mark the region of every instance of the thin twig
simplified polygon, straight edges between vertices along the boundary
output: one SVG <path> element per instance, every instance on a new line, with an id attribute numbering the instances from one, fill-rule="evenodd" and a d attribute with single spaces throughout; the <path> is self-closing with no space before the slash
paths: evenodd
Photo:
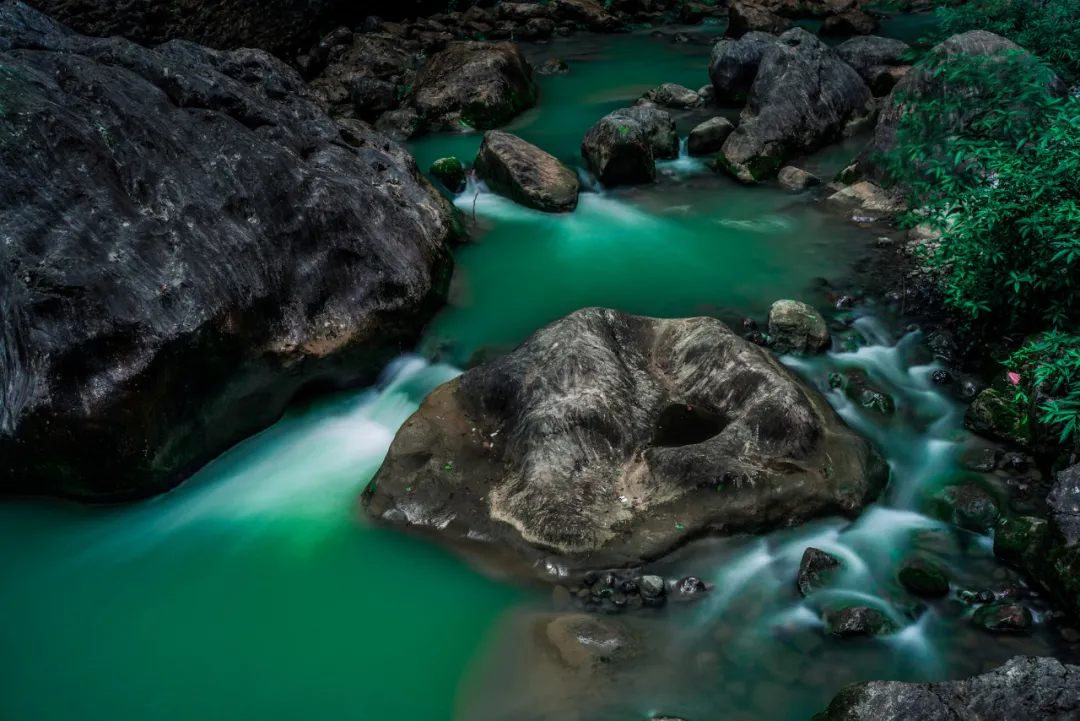
<path id="1" fill-rule="evenodd" d="M 478 189 L 474 196 L 472 207 L 472 217 L 474 223 L 476 220 L 476 204 L 479 193 Z"/>

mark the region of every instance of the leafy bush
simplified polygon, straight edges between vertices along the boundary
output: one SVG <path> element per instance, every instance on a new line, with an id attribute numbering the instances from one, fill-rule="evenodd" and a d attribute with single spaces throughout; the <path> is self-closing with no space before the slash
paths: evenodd
<path id="1" fill-rule="evenodd" d="M 1080 73 L 1080 3 L 1075 0 L 973 0 L 969 3 L 939 7 L 937 12 L 943 37 L 974 29 L 982 29 L 1007 38 L 1037 55 L 1067 77 L 1074 77 Z"/>
<path id="2" fill-rule="evenodd" d="M 1057 441 L 1062 444 L 1072 444 L 1074 453 L 1080 449 L 1080 336 L 1054 331 L 1027 342 L 1005 362 L 1011 370 L 1010 378 L 1016 386 L 1015 402 L 1019 407 L 1033 409 L 1040 424 L 1058 434 Z"/>

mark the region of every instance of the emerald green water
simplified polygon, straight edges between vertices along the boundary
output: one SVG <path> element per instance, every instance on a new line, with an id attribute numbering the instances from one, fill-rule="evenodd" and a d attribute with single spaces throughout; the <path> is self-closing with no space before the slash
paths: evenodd
<path id="1" fill-rule="evenodd" d="M 844 683 L 861 678 L 939 678 L 978 671 L 984 660 L 998 662 L 1017 652 L 1052 652 L 1045 632 L 1006 641 L 973 633 L 960 610 L 939 607 L 891 641 L 845 644 L 825 640 L 790 591 L 799 552 L 809 542 L 862 560 L 843 592 L 882 600 L 894 561 L 915 544 L 910 534 L 938 534 L 933 546 L 962 582 L 976 588 L 1001 574 L 984 540 L 956 537 L 911 509 L 911 493 L 953 469 L 963 437 L 956 406 L 936 395 L 909 348 L 867 326 L 872 347 L 797 369 L 825 391 L 824 375 L 836 365 L 860 366 L 898 398 L 898 418 L 884 426 L 830 395 L 852 425 L 878 441 L 895 469 L 899 493 L 850 528 L 837 521 L 755 539 L 704 544 L 666 562 L 670 575 L 695 573 L 725 589 L 706 604 L 648 619 L 625 619 L 645 637 L 645 656 L 607 679 L 565 678 L 530 643 L 529 613 L 547 607 L 546 597 L 485 578 L 434 544 L 364 526 L 355 513 L 355 498 L 377 468 L 395 431 L 426 393 L 458 371 L 411 356 L 394 363 L 378 387 L 339 396 L 294 414 L 216 461 L 175 492 L 145 503 L 119 508 L 86 508 L 43 502 L 0 502 L 0 720 L 9 721 L 175 721 L 253 718 L 271 721 L 395 718 L 404 721 L 608 721 L 642 719 L 656 711 L 683 712 L 696 721 L 805 720 Z M 757 316 L 781 296 L 821 302 L 813 278 L 837 278 L 875 239 L 875 233 L 842 222 L 809 202 L 769 188 L 744 188 L 683 159 L 662 165 L 660 182 L 646 188 L 584 193 L 575 214 L 544 216 L 474 189 L 455 200 L 468 216 L 475 210 L 475 242 L 459 248 L 451 301 L 427 332 L 421 352 L 461 367 L 479 350 L 498 352 L 566 312 L 593 304 L 653 315 Z M 645 36 L 585 37 L 525 48 L 536 61 L 555 55 L 572 64 L 572 76 L 540 79 L 542 102 L 509 128 L 576 167 L 583 132 L 598 118 L 666 80 L 697 88 L 706 83 L 710 32 L 701 30 L 701 43 L 678 45 Z M 422 139 L 412 147 L 421 166 L 450 153 L 470 162 L 481 138 L 465 134 Z M 802 166 L 827 177 L 853 156 L 858 140 L 799 161 Z M 703 116 L 688 114 L 677 119 L 683 134 Z"/>

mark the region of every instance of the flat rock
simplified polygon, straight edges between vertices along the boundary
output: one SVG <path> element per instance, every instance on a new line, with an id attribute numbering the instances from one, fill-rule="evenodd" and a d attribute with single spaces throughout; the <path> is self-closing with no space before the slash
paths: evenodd
<path id="1" fill-rule="evenodd" d="M 872 36 L 850 38 L 836 47 L 835 52 L 847 63 L 855 69 L 871 89 L 875 96 L 886 96 L 909 69 L 909 62 L 907 56 L 911 49 L 909 45 L 897 39 Z"/>
<path id="2" fill-rule="evenodd" d="M 577 206 L 580 183 L 577 174 L 548 153 L 512 134 L 500 131 L 488 131 L 485 135 L 476 159 L 475 166 L 478 173 L 493 190 L 527 207 L 547 212 L 570 212 Z"/>
<path id="3" fill-rule="evenodd" d="M 228 447 L 274 423 L 296 396 L 371 383 L 385 364 L 413 342 L 445 297 L 452 263 L 448 241 L 456 237 L 453 209 L 426 181 L 405 149 L 359 123 L 341 127 L 328 117 L 297 72 L 261 50 L 216 51 L 178 40 L 147 49 L 118 38 L 98 39 L 79 36 L 17 2 L 0 4 L 0 61 L 5 70 L 6 135 L 0 147 L 0 185 L 9 201 L 0 211 L 6 240 L 0 247 L 0 346 L 0 492 L 109 500 L 143 497 L 171 488 Z"/>
<path id="4" fill-rule="evenodd" d="M 665 83 L 645 93 L 642 98 L 660 107 L 678 109 L 694 109 L 703 105 L 703 101 L 700 95 L 695 91 L 674 83 Z"/>
<path id="5" fill-rule="evenodd" d="M 730 534 L 792 524 L 821 515 L 854 514 L 877 495 L 888 475 L 880 455 L 846 426 L 822 398 L 763 349 L 739 338 L 720 322 L 709 318 L 659 320 L 593 308 L 575 312 L 537 332 L 514 352 L 472 370 L 435 390 L 399 431 L 378 474 L 363 496 L 362 506 L 371 517 L 387 524 L 425 532 L 469 554 L 496 555 L 511 568 L 529 575 L 586 568 L 635 566 L 659 557 L 700 534 Z"/>
<path id="6" fill-rule="evenodd" d="M 878 681 L 847 686 L 837 694 L 824 712 L 815 716 L 813 721 L 985 721 L 1001 719 L 1011 721 L 1059 721 L 1080 716 L 1080 666 L 1065 665 L 1052 658 L 1015 657 L 999 669 L 969 679 L 928 684 Z"/>

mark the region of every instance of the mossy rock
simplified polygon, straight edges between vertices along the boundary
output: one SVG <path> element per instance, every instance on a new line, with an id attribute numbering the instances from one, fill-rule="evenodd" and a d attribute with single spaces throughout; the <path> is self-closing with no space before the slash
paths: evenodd
<path id="1" fill-rule="evenodd" d="M 908 559 L 898 572 L 897 579 L 902 586 L 916 596 L 932 598 L 938 598 L 946 596 L 949 591 L 949 580 L 945 573 L 935 565 L 920 559 Z"/>
<path id="2" fill-rule="evenodd" d="M 869 637 L 888 635 L 896 632 L 898 628 L 882 610 L 867 606 L 827 606 L 823 609 L 822 617 L 825 622 L 827 632 L 833 635 L 844 638 L 864 636 Z"/>
<path id="3" fill-rule="evenodd" d="M 983 629 L 997 633 L 1012 633 L 1024 631 L 1033 625 L 1034 619 L 1030 610 L 1018 604 L 995 603 L 978 608 L 972 616 L 972 623 Z"/>
<path id="4" fill-rule="evenodd" d="M 988 388 L 979 393 L 965 414 L 965 426 L 970 430 L 981 435 L 1027 447 L 1029 440 L 1023 417 L 1003 392 L 995 388 Z"/>
<path id="5" fill-rule="evenodd" d="M 993 549 L 995 556 L 1008 563 L 1022 567 L 1026 565 L 1031 553 L 1037 554 L 1048 538 L 1048 529 L 1046 520 L 1032 517 L 1020 517 L 1007 520 L 995 530 Z"/>
<path id="6" fill-rule="evenodd" d="M 978 533 L 986 533 L 995 526 L 1000 516 L 1000 509 L 998 501 L 994 494 L 986 488 L 980 480 L 971 479 L 961 481 L 947 486 L 938 491 L 929 499 L 926 510 L 931 515 L 954 525 L 962 529 Z"/>
<path id="7" fill-rule="evenodd" d="M 455 157 L 447 157 L 436 160 L 431 166 L 430 173 L 437 179 L 450 191 L 454 193 L 460 193 L 466 188 L 467 180 L 465 169 L 460 160 Z"/>

